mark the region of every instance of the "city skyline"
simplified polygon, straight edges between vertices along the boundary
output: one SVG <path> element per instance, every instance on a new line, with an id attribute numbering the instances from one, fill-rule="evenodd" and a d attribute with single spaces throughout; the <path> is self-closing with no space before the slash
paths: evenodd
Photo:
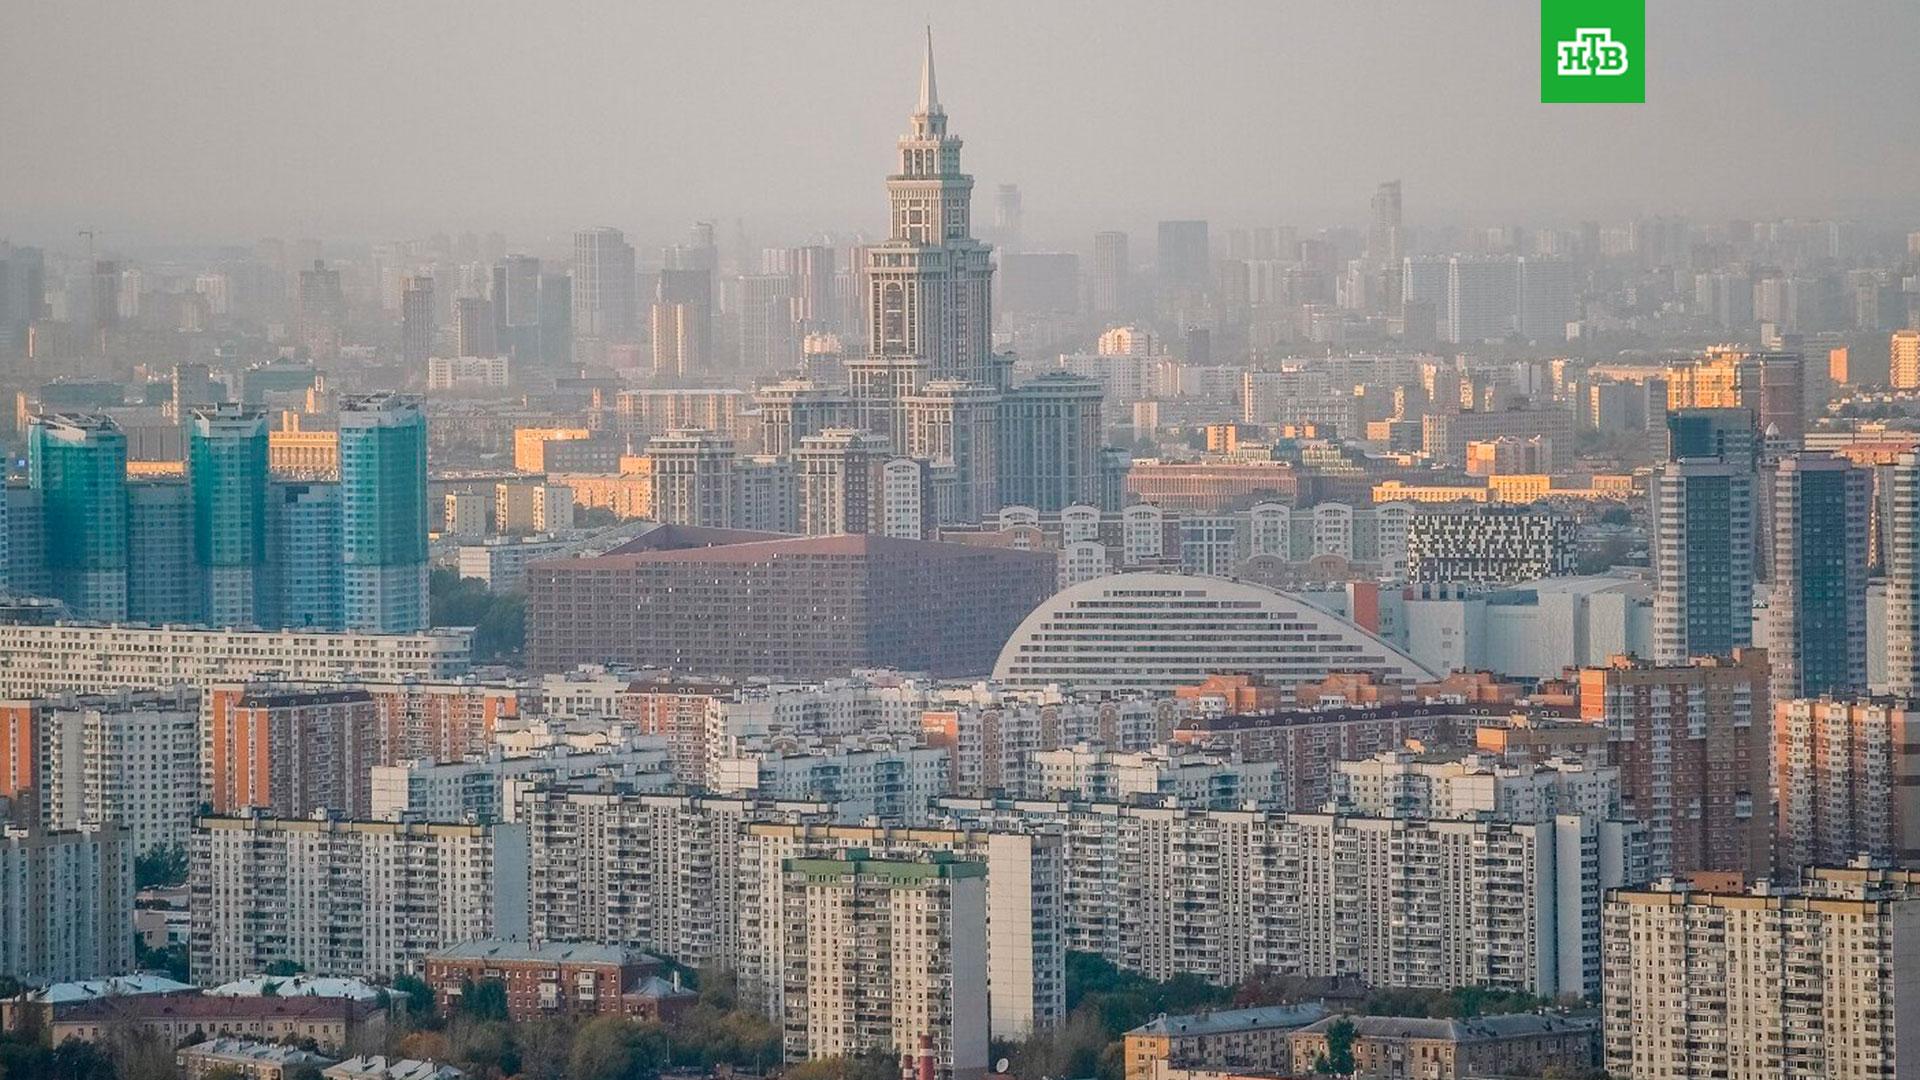
<path id="1" fill-rule="evenodd" d="M 10 1080 L 666 1080 L 1272 1080 L 1277 1077 L 1886 1080 L 1920 1065 L 1920 227 L 1905 14 L 1845 21 L 1769 1 L 1644 12 L 1646 0 L 1542 0 L 1538 25 L 1491 6 L 1062 4 L 841 18 L 836 7 L 509 10 L 422 3 L 152 16 L 81 8 L 1 78 L 33 87 L 0 122 L 28 167 L 0 179 L 0 439 L 11 463 L 0 489 L 0 1071 Z"/>
<path id="2" fill-rule="evenodd" d="M 222 34 L 198 40 L 148 12 L 62 9 L 0 83 L 41 105 L 0 118 L 0 142 L 27 147 L 44 167 L 0 176 L 0 204 L 30 208 L 2 226 L 16 242 L 69 243 L 79 227 L 128 245 L 163 238 L 229 242 L 282 232 L 368 240 L 414 229 L 496 228 L 556 240 L 579 223 L 613 222 L 644 236 L 673 234 L 689 218 L 741 218 L 758 233 L 883 232 L 870 197 L 878 134 L 896 130 L 925 13 L 820 19 L 818 13 L 602 8 L 571 22 L 528 23 L 485 10 L 426 7 L 229 12 Z M 1376 34 L 1377 19 L 1297 5 L 1239 7 L 1201 19 L 1156 10 L 976 8 L 932 20 L 948 68 L 948 98 L 963 105 L 983 184 L 1019 183 L 1037 240 L 1058 241 L 1162 218 L 1203 217 L 1226 222 L 1364 222 L 1366 193 L 1383 178 L 1406 181 L 1411 226 L 1663 213 L 1894 219 L 1920 153 L 1893 136 L 1913 127 L 1920 77 L 1899 61 L 1898 44 L 1920 35 L 1920 11 L 1884 9 L 1844 24 L 1790 4 L 1704 4 L 1655 11 L 1647 105 L 1612 109 L 1542 106 L 1533 87 L 1533 20 L 1491 3 L 1434 10 L 1380 7 L 1399 32 Z M 520 78 L 473 78 L 464 60 L 517 55 Z M 1875 72 L 1871 96 L 1811 74 L 1833 68 Z M 89 94 L 45 92 L 83 71 Z M 1087 163 L 1107 162 L 1100 185 L 1086 184 Z M 770 150 L 783 162 L 776 182 L 764 166 Z M 192 69 L 199 80 L 166 80 L 166 71 Z"/>

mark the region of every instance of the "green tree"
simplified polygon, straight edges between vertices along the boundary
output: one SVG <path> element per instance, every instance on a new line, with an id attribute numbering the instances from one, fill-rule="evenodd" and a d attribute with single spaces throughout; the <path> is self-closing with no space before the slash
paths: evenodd
<path id="1" fill-rule="evenodd" d="M 178 886 L 186 883 L 189 869 L 187 852 L 181 844 L 153 847 L 135 857 L 135 889 L 145 889 L 166 886 Z"/>
<path id="2" fill-rule="evenodd" d="M 515 1034 L 520 1054 L 520 1069 L 517 1080 L 568 1080 L 571 1054 L 577 1024 L 571 1019 L 556 1018 L 535 1020 L 515 1026 Z"/>
<path id="3" fill-rule="evenodd" d="M 415 1019 L 430 1018 L 435 1014 L 436 1003 L 433 991 L 423 979 L 412 975 L 399 975 L 392 980 L 391 989 L 402 996 L 402 1007 L 407 1015 Z"/>
<path id="4" fill-rule="evenodd" d="M 900 1069 L 898 1056 L 888 1050 L 873 1050 L 859 1055 L 825 1057 L 799 1063 L 784 1071 L 783 1080 L 898 1080 Z"/>
<path id="5" fill-rule="evenodd" d="M 575 1033 L 569 1057 L 569 1080 L 653 1080 L 668 1060 L 667 1038 L 658 1025 L 641 1023 L 614 1016 L 602 1016 L 587 1021 Z"/>
<path id="6" fill-rule="evenodd" d="M 457 1004 L 458 1013 L 476 1020 L 507 1022 L 510 1018 L 506 986 L 499 978 L 484 978 L 478 981 L 464 980 Z"/>
<path id="7" fill-rule="evenodd" d="M 143 970 L 156 970 L 164 972 L 168 977 L 181 982 L 189 982 L 189 956 L 187 943 L 182 942 L 154 949 L 147 946 L 143 935 L 135 934 L 136 965 Z"/>
<path id="8" fill-rule="evenodd" d="M 1326 1073 L 1338 1076 L 1350 1076 L 1356 1068 L 1353 1052 L 1356 1028 L 1350 1019 L 1342 1017 L 1330 1024 L 1326 1032 L 1327 1052 L 1316 1059 L 1313 1070 L 1318 1073 Z"/>
<path id="9" fill-rule="evenodd" d="M 462 1014 L 449 1020 L 447 1035 L 450 1056 L 470 1073 L 512 1075 L 519 1071 L 519 1051 L 514 1041 L 512 1025 L 500 1020 L 478 1020 Z"/>
<path id="10" fill-rule="evenodd" d="M 303 972 L 305 968 L 299 963 L 289 959 L 277 959 L 267 964 L 264 969 L 264 975 L 280 978 L 287 978 L 295 976 Z"/>
<path id="11" fill-rule="evenodd" d="M 454 569 L 434 569 L 430 576 L 430 621 L 435 626 L 465 626 L 474 628 L 474 659 L 484 661 L 513 657 L 523 650 L 525 637 L 524 596 L 518 592 L 490 593 L 485 583 L 475 578 L 461 578 Z"/>

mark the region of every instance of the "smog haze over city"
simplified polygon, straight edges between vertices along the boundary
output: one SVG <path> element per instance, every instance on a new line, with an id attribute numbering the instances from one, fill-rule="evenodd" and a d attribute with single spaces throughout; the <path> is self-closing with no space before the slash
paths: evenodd
<path id="1" fill-rule="evenodd" d="M 1544 107 L 1534 91 L 1535 19 L 1512 0 L 1323 3 L 985 2 L 938 10 L 913 5 L 583 2 L 552 7 L 510 3 L 142 4 L 16 0 L 0 90 L 19 107 L 0 118 L 0 139 L 15 150 L 0 174 L 0 198 L 16 240 L 64 238 L 77 223 L 156 243 L 295 234 L 373 239 L 392 231 L 502 228 L 543 237 L 592 219 L 664 236 L 685 219 L 735 216 L 793 233 L 874 226 L 873 182 L 918 64 L 910 45 L 933 20 L 982 184 L 1020 183 L 1041 236 L 1172 216 L 1336 224 L 1364 210 L 1352 193 L 1389 174 L 1419 191 L 1423 223 L 1571 221 L 1608 213 L 1686 212 L 1717 216 L 1897 214 L 1920 169 L 1920 76 L 1909 53 L 1920 36 L 1920 10 L 1909 4 L 1707 0 L 1651 6 L 1648 103 L 1630 111 Z"/>
<path id="2" fill-rule="evenodd" d="M 1911 0 L 1560 0 L 878 3 L 6 0 L 0 24 L 0 710 L 0 1080 L 1897 1080 L 1920 1077 L 1920 10 Z"/>

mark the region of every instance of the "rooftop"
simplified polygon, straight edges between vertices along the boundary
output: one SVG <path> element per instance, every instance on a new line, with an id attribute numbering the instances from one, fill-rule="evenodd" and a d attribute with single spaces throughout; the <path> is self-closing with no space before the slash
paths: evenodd
<path id="1" fill-rule="evenodd" d="M 658 957 L 620 946 L 578 942 L 551 942 L 537 946 L 522 942 L 494 939 L 484 939 L 459 944 L 431 954 L 429 960 L 473 960 L 536 961 L 557 963 L 620 965 L 660 963 Z"/>
<path id="2" fill-rule="evenodd" d="M 1329 1015 L 1326 1007 L 1315 1002 L 1288 1006 L 1267 1006 L 1234 1010 L 1214 1011 L 1174 1016 L 1162 1015 L 1130 1031 L 1129 1035 L 1200 1036 L 1269 1029 L 1292 1029 L 1311 1024 Z"/>
<path id="3" fill-rule="evenodd" d="M 287 1066 L 304 1065 L 324 1067 L 333 1063 L 335 1059 L 286 1045 L 233 1038 L 217 1038 L 183 1048 L 180 1053 L 212 1057 L 228 1062 L 241 1062 L 256 1066 L 260 1065 Z"/>
<path id="4" fill-rule="evenodd" d="M 112 996 L 187 994 L 197 993 L 197 987 L 155 974 L 140 973 L 129 975 L 79 981 L 56 983 L 23 995 L 27 1000 L 56 1005 L 65 1005 Z"/>
<path id="5" fill-rule="evenodd" d="M 625 992 L 623 996 L 656 999 L 697 996 L 696 992 L 657 976 L 649 976 Z"/>
<path id="6" fill-rule="evenodd" d="M 363 1001 L 377 1000 L 385 990 L 358 979 L 299 975 L 288 977 L 258 975 L 226 983 L 206 991 L 207 995 L 219 997 L 283 997 L 342 998 Z"/>
<path id="7" fill-rule="evenodd" d="M 970 559 L 1020 557 L 1051 562 L 1054 556 L 1047 552 L 1012 552 L 1007 549 L 984 549 L 976 545 L 935 541 L 898 539 L 869 534 L 845 534 L 813 537 L 739 530 L 665 525 L 597 557 L 541 563 L 545 568 L 583 571 L 671 562 L 751 563 L 793 556 L 831 556 L 864 557 L 892 555 L 939 556 Z"/>
<path id="8" fill-rule="evenodd" d="M 140 996 L 96 999 L 79 1004 L 60 1019 L 64 1021 L 105 1021 L 117 1018 L 137 1020 L 170 1018 L 218 1022 L 239 1019 L 283 1018 L 315 1021 L 356 1020 L 370 1015 L 378 1007 L 370 1003 L 341 998 L 307 997 L 219 997 L 199 995 Z"/>
<path id="9" fill-rule="evenodd" d="M 322 1074 L 330 1080 L 461 1080 L 466 1075 L 455 1067 L 428 1060 L 389 1058 L 378 1054 L 352 1058 L 326 1069 Z"/>
<path id="10" fill-rule="evenodd" d="M 1597 1031 L 1598 1019 L 1590 1017 L 1575 1017 L 1545 1013 L 1518 1013 L 1493 1015 L 1468 1019 L 1373 1016 L 1347 1016 L 1358 1037 L 1379 1039 L 1436 1040 L 1465 1043 L 1521 1038 L 1553 1034 L 1574 1034 Z M 1303 1028 L 1302 1033 L 1322 1033 L 1342 1017 L 1329 1016 Z"/>
<path id="11" fill-rule="evenodd" d="M 1579 720 L 1579 710 L 1566 706 L 1407 701 L 1374 705 L 1313 709 L 1291 709 L 1269 713 L 1188 717 L 1179 722 L 1177 730 L 1220 732 L 1276 727 L 1402 718 L 1451 716 L 1490 720 L 1522 714 L 1532 718 Z"/>

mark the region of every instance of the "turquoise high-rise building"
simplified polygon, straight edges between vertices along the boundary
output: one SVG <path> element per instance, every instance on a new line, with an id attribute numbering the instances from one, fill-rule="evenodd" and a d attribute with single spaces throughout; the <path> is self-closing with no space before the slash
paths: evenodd
<path id="1" fill-rule="evenodd" d="M 344 626 L 342 607 L 341 512 L 339 484 L 333 483 L 301 482 L 276 482 L 269 487 L 270 514 L 269 526 L 272 561 L 279 577 L 277 621 L 284 627 L 307 629 L 340 629 Z"/>
<path id="2" fill-rule="evenodd" d="M 264 415 L 259 409 L 232 403 L 192 409 L 188 446 L 187 475 L 191 491 L 194 560 L 201 592 L 200 611 L 205 622 L 218 626 L 265 625 L 270 621 L 261 610 L 273 597 L 266 573 L 267 543 L 268 432 Z"/>
<path id="3" fill-rule="evenodd" d="M 42 494 L 46 558 L 52 591 L 80 619 L 115 621 L 127 618 L 128 511 L 126 478 L 127 446 L 125 435 L 108 416 L 55 414 L 32 417 L 28 432 L 29 483 Z"/>
<path id="4" fill-rule="evenodd" d="M 342 400 L 339 415 L 339 457 L 344 621 L 349 629 L 376 632 L 409 632 L 429 625 L 428 578 L 427 425 L 418 397 L 384 393 Z"/>
<path id="5" fill-rule="evenodd" d="M 193 553 L 193 509 L 189 485 L 177 477 L 132 480 L 127 487 L 128 525 L 127 619 L 149 624 L 200 623 L 203 613 L 201 575 Z"/>

